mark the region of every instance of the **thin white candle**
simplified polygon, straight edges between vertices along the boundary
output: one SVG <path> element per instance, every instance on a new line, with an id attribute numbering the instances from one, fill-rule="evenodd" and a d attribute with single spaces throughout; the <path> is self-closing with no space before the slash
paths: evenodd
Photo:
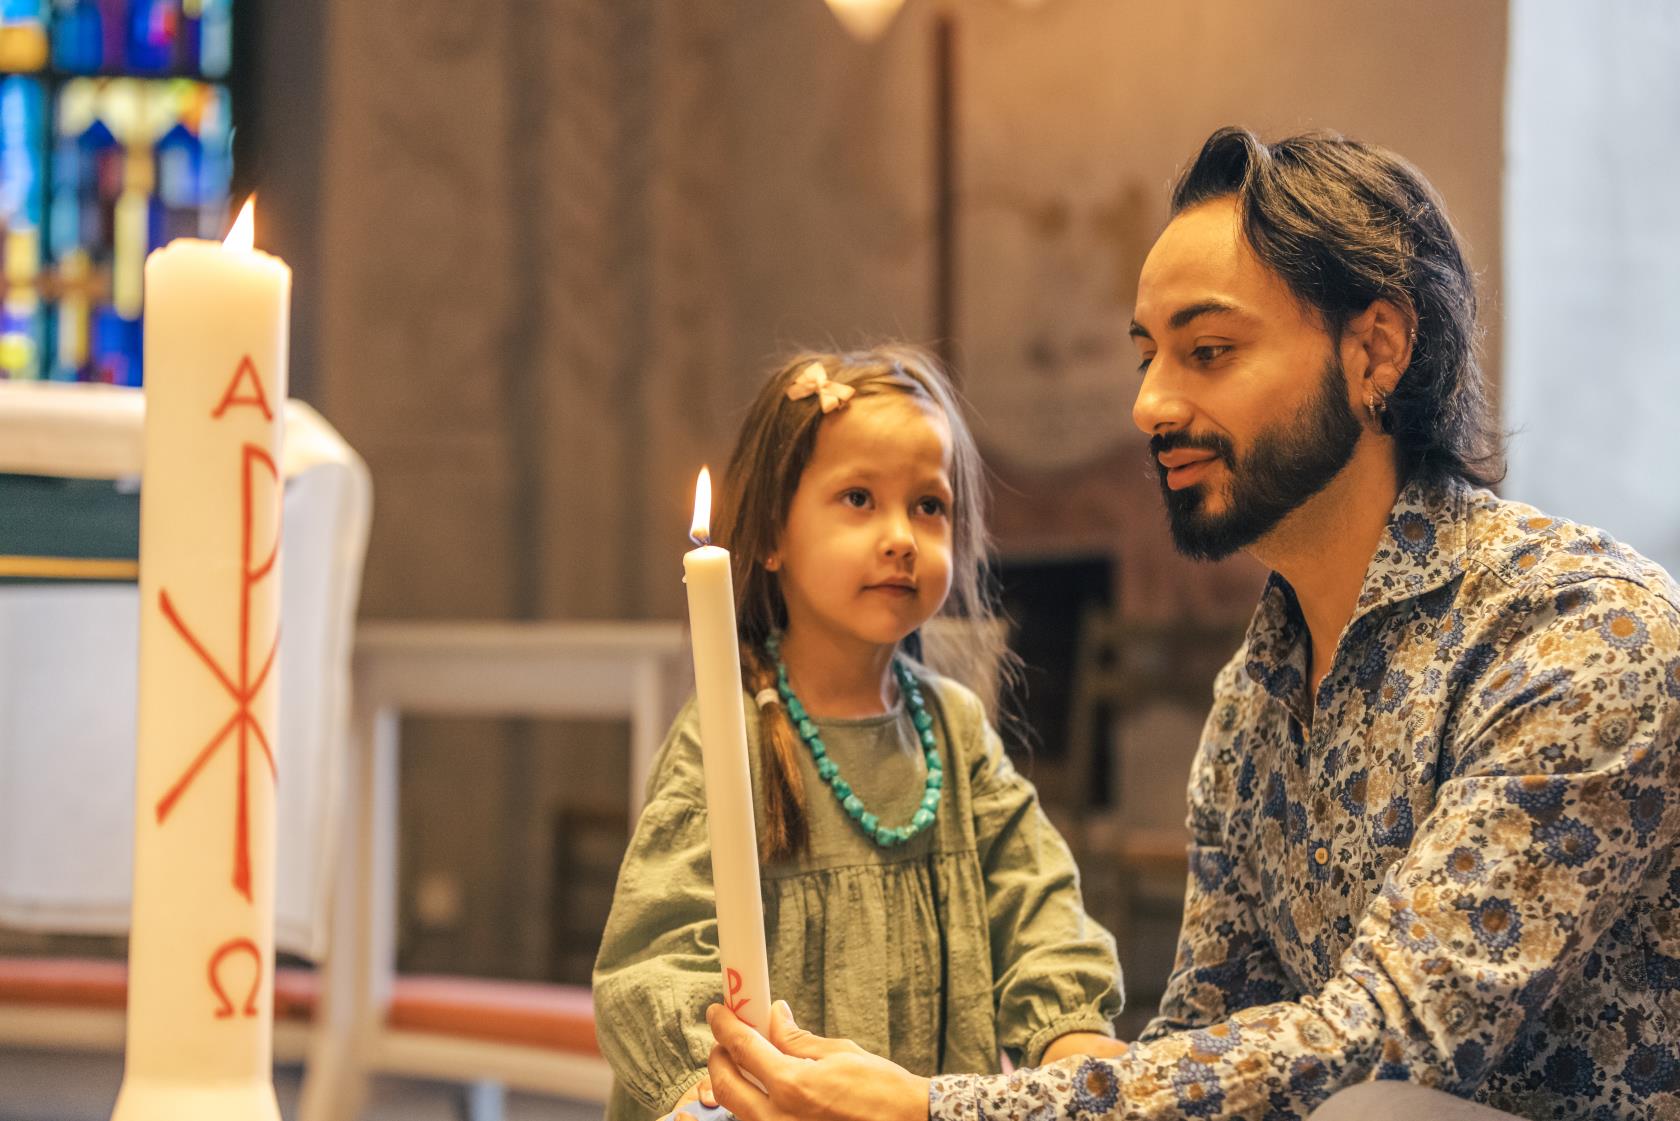
<path id="1" fill-rule="evenodd" d="M 745 1022 L 763 1033 L 768 1032 L 770 993 L 739 655 L 729 552 L 709 542 L 711 491 L 709 471 L 702 469 L 697 484 L 692 538 L 701 546 L 685 554 L 684 562 L 701 741 L 725 1003 Z"/>
<path id="2" fill-rule="evenodd" d="M 282 421 L 287 379 L 290 271 L 282 261 L 251 248 L 249 203 L 226 243 L 180 239 L 151 254 L 145 265 L 145 432 L 141 506 L 140 591 L 141 607 L 135 852 L 125 1073 L 113 1118 L 127 1121 L 279 1121 L 272 1079 L 276 743 Z"/>

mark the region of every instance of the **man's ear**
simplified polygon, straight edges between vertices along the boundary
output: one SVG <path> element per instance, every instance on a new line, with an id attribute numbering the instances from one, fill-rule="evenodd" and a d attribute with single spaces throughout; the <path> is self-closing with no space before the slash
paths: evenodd
<path id="1" fill-rule="evenodd" d="M 1346 337 L 1355 340 L 1366 356 L 1364 382 L 1368 389 L 1381 398 L 1386 398 L 1394 392 L 1410 363 L 1415 343 L 1416 315 L 1408 305 L 1380 297 L 1349 321 Z"/>

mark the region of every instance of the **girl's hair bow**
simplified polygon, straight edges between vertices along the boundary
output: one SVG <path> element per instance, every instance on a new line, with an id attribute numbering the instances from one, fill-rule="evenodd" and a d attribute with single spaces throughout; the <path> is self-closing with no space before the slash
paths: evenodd
<path id="1" fill-rule="evenodd" d="M 813 361 L 802 367 L 785 392 L 790 400 L 798 400 L 814 395 L 818 396 L 822 412 L 827 414 L 844 405 L 855 393 L 852 386 L 831 381 L 822 362 Z"/>

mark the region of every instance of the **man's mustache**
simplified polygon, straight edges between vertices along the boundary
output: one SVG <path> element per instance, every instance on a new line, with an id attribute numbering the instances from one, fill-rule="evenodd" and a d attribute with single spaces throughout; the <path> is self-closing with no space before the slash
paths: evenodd
<path id="1" fill-rule="evenodd" d="M 1158 462 L 1158 456 L 1174 450 L 1187 448 L 1212 452 L 1232 468 L 1236 465 L 1234 447 L 1228 438 L 1215 434 L 1198 435 L 1182 430 L 1153 435 L 1149 440 L 1148 453 L 1151 464 L 1164 474 L 1166 469 Z"/>

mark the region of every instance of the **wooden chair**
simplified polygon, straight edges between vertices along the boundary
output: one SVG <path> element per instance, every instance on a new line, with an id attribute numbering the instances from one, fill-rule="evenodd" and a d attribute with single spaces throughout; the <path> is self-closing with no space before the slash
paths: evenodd
<path id="1" fill-rule="evenodd" d="M 688 643 L 676 623 L 366 623 L 358 635 L 355 658 L 354 754 L 349 796 L 354 826 L 347 836 L 331 948 L 323 974 L 323 1007 L 316 1028 L 324 1044 L 306 1072 L 300 1113 L 310 1121 L 349 1121 L 360 1110 L 370 1073 L 393 1073 L 460 1081 L 466 1089 L 465 1112 L 476 1121 L 499 1118 L 507 1087 L 602 1103 L 610 1092 L 611 1074 L 595 1042 L 591 996 L 586 988 L 457 978 L 401 976 L 395 971 L 399 728 L 402 715 L 624 719 L 630 726 L 631 821 L 640 811 L 648 767 L 687 688 Z"/>

